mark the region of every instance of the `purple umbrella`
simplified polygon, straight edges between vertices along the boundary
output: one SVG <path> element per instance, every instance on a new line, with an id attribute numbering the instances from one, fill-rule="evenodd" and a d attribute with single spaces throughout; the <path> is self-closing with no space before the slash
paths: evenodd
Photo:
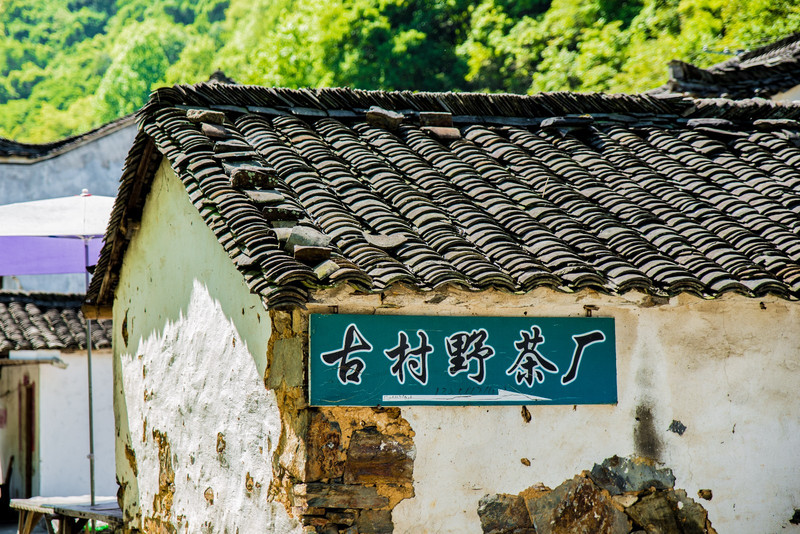
<path id="1" fill-rule="evenodd" d="M 96 263 L 102 243 L 102 239 L 114 201 L 114 197 L 92 196 L 85 190 L 81 195 L 5 205 L 0 207 L 0 276 L 38 274 L 86 273 L 86 266 Z"/>

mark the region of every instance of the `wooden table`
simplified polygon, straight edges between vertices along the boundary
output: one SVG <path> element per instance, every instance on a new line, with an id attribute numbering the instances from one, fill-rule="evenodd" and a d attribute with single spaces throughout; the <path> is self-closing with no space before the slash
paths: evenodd
<path id="1" fill-rule="evenodd" d="M 89 520 L 94 520 L 108 524 L 114 530 L 122 527 L 123 523 L 123 519 L 122 512 L 116 501 L 108 501 L 97 503 L 93 506 L 89 505 L 60 505 L 53 508 L 56 515 L 60 520 L 59 525 L 59 534 L 79 534 Z"/>
<path id="2" fill-rule="evenodd" d="M 51 515 L 53 512 L 52 506 L 48 506 L 45 501 L 38 499 L 11 499 L 10 507 L 19 511 L 18 534 L 30 534 L 43 516 Z M 48 527 L 48 530 L 52 531 L 52 527 Z"/>
<path id="3" fill-rule="evenodd" d="M 18 534 L 30 534 L 43 516 L 48 518 L 46 524 L 50 534 L 56 534 L 52 529 L 50 520 L 57 519 L 59 523 L 58 534 L 76 534 L 82 531 L 89 521 L 94 520 L 108 524 L 114 530 L 121 528 L 123 524 L 122 512 L 115 500 L 106 500 L 98 502 L 94 505 L 74 503 L 75 498 L 54 498 L 39 497 L 30 499 L 11 499 L 11 507 L 19 512 Z"/>

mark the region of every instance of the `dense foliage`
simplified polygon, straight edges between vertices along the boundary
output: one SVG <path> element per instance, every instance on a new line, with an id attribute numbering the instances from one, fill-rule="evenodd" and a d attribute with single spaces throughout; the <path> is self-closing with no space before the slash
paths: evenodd
<path id="1" fill-rule="evenodd" d="M 676 58 L 706 66 L 728 58 L 712 52 L 756 47 L 800 29 L 800 7 L 794 0 L 115 0 L 4 0 L 0 5 L 0 136 L 30 141 L 45 141 L 77 133 L 137 110 L 157 85 L 203 81 L 217 68 L 239 82 L 293 87 L 345 85 L 362 88 L 531 92 L 560 90 L 627 92 L 653 88 L 665 82 L 667 61 Z"/>

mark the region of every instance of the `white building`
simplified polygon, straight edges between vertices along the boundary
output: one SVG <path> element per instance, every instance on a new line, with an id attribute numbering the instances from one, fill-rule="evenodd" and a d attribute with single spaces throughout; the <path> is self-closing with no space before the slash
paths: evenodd
<path id="1" fill-rule="evenodd" d="M 706 509 L 713 528 L 726 533 L 776 532 L 788 527 L 800 504 L 800 408 L 797 401 L 800 343 L 800 149 L 792 143 L 800 129 L 800 105 L 622 95 L 543 94 L 535 96 L 366 92 L 344 89 L 294 90 L 198 85 L 158 90 L 141 112 L 142 127 L 128 157 L 105 245 L 88 297 L 95 314 L 113 319 L 117 478 L 128 531 L 305 532 L 490 532 L 479 512 L 483 497 L 533 498 L 571 478 L 614 455 L 671 468 L 679 489 Z M 493 333 L 469 341 L 469 372 L 492 355 L 516 405 L 495 402 L 501 391 L 487 387 L 481 372 L 467 378 L 488 391 L 462 391 L 455 342 L 442 346 L 430 332 L 430 355 L 421 333 L 454 318 L 508 317 L 533 324 L 587 316 L 615 321 L 605 336 L 612 350 L 612 376 L 596 374 L 616 396 L 598 404 L 537 402 L 561 361 L 531 367 L 531 381 L 515 376 Z M 398 381 L 390 360 L 401 352 L 416 364 L 406 372 L 449 358 L 451 369 L 435 376 L 446 386 L 420 401 L 422 379 Z M 622 532 L 595 525 L 595 508 L 566 496 L 560 503 L 587 532 Z M 376 316 L 392 316 L 384 341 L 398 343 L 393 352 L 360 323 Z M 638 494 L 625 499 L 624 532 L 644 529 L 646 518 L 628 512 L 645 499 Z M 337 383 L 351 396 L 312 404 L 314 389 Z M 355 331 L 326 331 L 315 316 L 348 316 Z M 541 519 L 523 505 L 512 529 Z M 382 383 L 360 378 L 365 370 L 384 372 Z M 410 393 L 380 397 L 399 381 Z M 372 387 L 379 400 L 355 407 Z M 462 394 L 463 407 L 441 398 Z M 556 341 L 546 332 L 543 348 Z"/>
<path id="2" fill-rule="evenodd" d="M 25 498 L 34 496 L 88 495 L 90 487 L 89 449 L 88 380 L 85 324 L 80 311 L 82 295 L 0 292 L 0 448 L 4 482 L 9 482 L 7 498 Z M 111 389 L 112 370 L 111 365 L 110 321 L 93 322 L 93 345 L 94 419 L 97 495 L 116 494 L 113 451 L 114 431 Z"/>

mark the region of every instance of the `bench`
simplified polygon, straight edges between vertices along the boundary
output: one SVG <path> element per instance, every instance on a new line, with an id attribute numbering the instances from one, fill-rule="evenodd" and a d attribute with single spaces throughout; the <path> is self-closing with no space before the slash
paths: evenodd
<path id="1" fill-rule="evenodd" d="M 108 524 L 113 531 L 121 528 L 123 524 L 122 512 L 115 500 L 104 499 L 93 505 L 81 503 L 81 498 L 71 497 L 37 497 L 29 499 L 11 499 L 11 508 L 19 512 L 18 534 L 30 534 L 43 516 L 47 518 L 46 524 L 50 534 L 56 534 L 52 529 L 51 520 L 58 520 L 58 534 L 77 534 L 82 531 L 88 522 L 93 520 Z"/>

